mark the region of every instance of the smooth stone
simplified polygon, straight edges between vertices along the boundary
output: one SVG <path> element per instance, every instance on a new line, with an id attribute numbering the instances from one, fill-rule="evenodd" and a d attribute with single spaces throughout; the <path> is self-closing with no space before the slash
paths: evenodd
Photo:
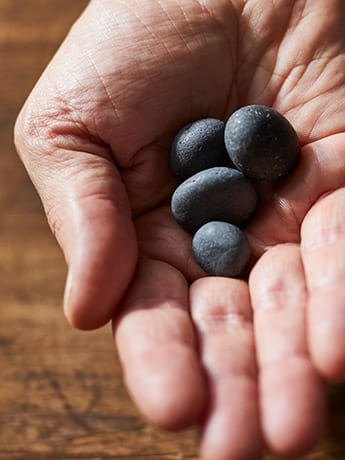
<path id="1" fill-rule="evenodd" d="M 224 142 L 224 122 L 220 120 L 212 118 L 205 118 L 193 122 L 180 129 L 176 135 L 171 146 L 169 156 L 170 169 L 174 176 L 181 181 L 182 181 L 202 170 L 217 166 L 221 166 L 229 163 L 229 159 Z"/>
<path id="2" fill-rule="evenodd" d="M 291 172 L 296 165 L 300 154 L 300 145 L 298 137 L 294 129 L 287 119 L 272 108 L 261 105 L 250 105 L 241 108 L 234 112 L 229 118 L 225 126 L 224 137 L 226 148 L 230 158 L 236 167 L 247 176 L 253 179 L 264 180 L 275 180 Z"/>
<path id="3" fill-rule="evenodd" d="M 192 246 L 194 257 L 198 264 L 202 268 L 210 275 L 218 276 L 237 277 L 243 275 L 247 268 L 251 257 L 251 250 L 246 236 L 242 230 L 231 224 L 217 221 L 213 221 L 206 224 L 199 229 L 193 237 Z"/>
<path id="4" fill-rule="evenodd" d="M 172 213 L 178 223 L 187 231 L 193 233 L 198 230 L 201 226 L 208 222 L 217 220 L 231 223 L 238 226 L 246 223 L 256 210 L 258 203 L 258 196 L 256 190 L 250 180 L 243 175 L 240 171 L 226 167 L 215 167 L 200 172 L 194 175 L 179 185 L 172 196 L 171 205 Z"/>

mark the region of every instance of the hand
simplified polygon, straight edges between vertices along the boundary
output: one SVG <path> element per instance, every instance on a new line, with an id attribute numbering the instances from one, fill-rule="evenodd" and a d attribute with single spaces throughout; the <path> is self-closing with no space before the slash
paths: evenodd
<path id="1" fill-rule="evenodd" d="M 345 376 L 345 304 L 342 293 L 345 263 L 342 253 L 344 229 L 342 211 L 344 205 L 345 137 L 344 6 L 337 0 L 278 1 L 203 0 L 131 1 L 92 0 L 31 94 L 16 123 L 16 143 L 21 157 L 40 194 L 50 224 L 66 256 L 69 269 L 64 309 L 71 324 L 82 329 L 98 328 L 114 316 L 114 331 L 129 390 L 145 417 L 164 427 L 179 427 L 200 423 L 200 450 L 205 460 L 257 458 L 264 447 L 281 454 L 298 453 L 309 449 L 321 434 L 324 400 L 323 379 Z M 237 280 L 204 276 L 192 259 L 189 236 L 175 225 L 169 210 L 169 198 L 176 185 L 168 171 L 167 150 L 176 130 L 191 120 L 209 116 L 225 119 L 234 109 L 253 102 L 274 106 L 294 124 L 303 145 L 302 157 L 297 169 L 278 189 L 265 191 L 267 198 L 257 219 L 246 229 L 258 261 L 247 282 Z"/>

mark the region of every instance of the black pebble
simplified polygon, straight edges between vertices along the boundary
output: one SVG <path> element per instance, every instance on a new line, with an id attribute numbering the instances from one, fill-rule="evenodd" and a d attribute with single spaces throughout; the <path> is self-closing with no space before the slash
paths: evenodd
<path id="1" fill-rule="evenodd" d="M 251 255 L 250 247 L 246 236 L 239 228 L 231 224 L 217 221 L 213 221 L 206 224 L 199 229 L 194 236 L 192 244 L 193 252 L 195 258 L 198 263 L 209 275 L 235 277 L 239 277 L 244 273 L 248 266 Z"/>
<path id="2" fill-rule="evenodd" d="M 298 160 L 300 152 L 300 145 L 296 132 L 287 119 L 272 108 L 260 105 L 250 105 L 241 108 L 232 114 L 226 123 L 224 136 L 226 148 L 231 159 L 235 166 L 247 176 L 254 179 L 265 180 L 275 180 L 289 173 L 294 167 Z"/>
<path id="3" fill-rule="evenodd" d="M 218 220 L 238 225 L 244 224 L 252 215 L 256 209 L 258 202 L 258 195 L 253 185 L 241 172 L 231 168 L 225 167 L 215 167 L 200 172 L 191 177 L 181 184 L 175 191 L 172 197 L 171 207 L 173 215 L 178 223 L 186 230 L 192 233 L 209 221 Z"/>
<path id="4" fill-rule="evenodd" d="M 224 143 L 224 122 L 220 120 L 212 118 L 206 118 L 195 121 L 189 124 L 180 130 L 175 137 L 170 149 L 170 155 L 169 160 L 170 164 L 170 168 L 174 176 L 181 181 L 186 179 L 199 171 L 213 167 L 225 165 L 230 161 Z"/>

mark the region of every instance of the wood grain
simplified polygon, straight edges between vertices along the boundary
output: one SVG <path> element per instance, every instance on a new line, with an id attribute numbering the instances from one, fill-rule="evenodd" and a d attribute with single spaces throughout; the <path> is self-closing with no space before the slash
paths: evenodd
<path id="1" fill-rule="evenodd" d="M 0 0 L 0 275 L 0 460 L 101 460 L 110 459 L 181 460 L 186 459 L 197 460 L 193 432 L 166 433 L 149 426 L 140 417 L 130 401 L 122 383 L 121 371 L 114 350 L 109 327 L 90 333 L 75 332 L 67 325 L 61 312 L 61 306 L 66 270 L 62 255 L 47 226 L 40 202 L 14 150 L 12 139 L 13 126 L 17 112 L 37 79 L 75 19 L 88 2 L 81 0 Z M 306 458 L 323 460 L 345 459 L 345 393 L 343 384 L 331 389 L 329 435 L 322 445 Z"/>

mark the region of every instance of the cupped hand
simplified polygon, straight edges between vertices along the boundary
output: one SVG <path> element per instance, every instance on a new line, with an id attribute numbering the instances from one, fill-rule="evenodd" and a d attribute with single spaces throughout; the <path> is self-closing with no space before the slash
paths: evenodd
<path id="1" fill-rule="evenodd" d="M 322 433 L 324 402 L 323 379 L 345 376 L 345 304 L 342 287 L 345 274 L 343 210 L 345 206 L 345 40 L 343 32 L 345 8 L 339 0 L 282 0 L 257 2 L 249 0 L 128 1 L 93 0 L 75 25 L 29 97 L 16 123 L 17 149 L 41 197 L 51 227 L 64 252 L 69 269 L 65 295 L 65 312 L 71 324 L 84 330 L 99 327 L 114 317 L 114 332 L 129 391 L 144 415 L 156 424 L 171 428 L 200 424 L 200 453 L 207 460 L 259 458 L 263 448 L 286 455 L 308 450 Z M 303 148 L 300 162 L 293 174 L 278 186 L 262 189 L 262 205 L 258 215 L 246 230 L 257 261 L 247 281 L 207 276 L 196 266 L 191 253 L 191 239 L 172 219 L 168 202 L 176 184 L 168 169 L 167 152 L 174 133 L 189 121 L 204 117 L 226 118 L 235 108 L 252 103 L 267 104 L 282 112 L 297 129 Z"/>

